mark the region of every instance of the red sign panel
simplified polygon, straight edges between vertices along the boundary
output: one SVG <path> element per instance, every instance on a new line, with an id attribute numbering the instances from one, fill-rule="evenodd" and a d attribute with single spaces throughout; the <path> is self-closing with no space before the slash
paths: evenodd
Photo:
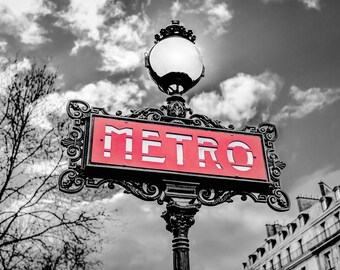
<path id="1" fill-rule="evenodd" d="M 170 173 L 174 172 L 195 175 L 204 175 L 215 176 L 219 178 L 233 178 L 268 182 L 266 162 L 261 135 L 257 134 L 249 134 L 219 130 L 214 130 L 186 127 L 156 123 L 136 121 L 125 119 L 111 118 L 96 116 L 93 119 L 92 138 L 90 144 L 89 164 L 137 169 L 146 169 Z"/>

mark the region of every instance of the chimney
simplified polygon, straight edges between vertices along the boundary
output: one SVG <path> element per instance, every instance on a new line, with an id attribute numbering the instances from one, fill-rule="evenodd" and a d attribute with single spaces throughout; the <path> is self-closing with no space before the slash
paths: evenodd
<path id="1" fill-rule="evenodd" d="M 328 185 L 321 181 L 318 183 L 320 188 L 321 194 L 323 196 L 324 196 L 328 193 L 332 191 L 332 190 Z"/>
<path id="2" fill-rule="evenodd" d="M 282 225 L 277 223 L 274 224 L 275 228 L 275 232 L 278 233 L 281 231 L 282 231 Z"/>
<path id="3" fill-rule="evenodd" d="M 275 235 L 276 233 L 276 231 L 275 224 L 266 224 L 266 226 L 267 238 L 268 238 Z"/>
<path id="4" fill-rule="evenodd" d="M 318 201 L 318 199 L 310 197 L 299 196 L 295 199 L 297 199 L 297 201 L 299 212 L 301 212 L 308 209 L 314 204 Z"/>

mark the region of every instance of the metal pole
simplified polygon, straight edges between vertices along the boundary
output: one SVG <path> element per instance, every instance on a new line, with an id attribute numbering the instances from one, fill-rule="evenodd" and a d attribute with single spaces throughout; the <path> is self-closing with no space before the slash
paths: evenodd
<path id="1" fill-rule="evenodd" d="M 167 209 L 162 215 L 167 224 L 166 227 L 167 230 L 173 233 L 172 248 L 173 246 L 173 270 L 190 270 L 189 257 L 189 243 L 188 234 L 189 228 L 195 223 L 194 215 L 198 212 L 200 205 L 196 204 L 180 205 L 173 201 L 168 203 L 166 207 Z"/>

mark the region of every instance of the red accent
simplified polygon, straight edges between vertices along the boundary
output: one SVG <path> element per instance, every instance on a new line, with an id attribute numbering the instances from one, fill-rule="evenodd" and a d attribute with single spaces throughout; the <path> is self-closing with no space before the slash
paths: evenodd
<path id="1" fill-rule="evenodd" d="M 246 134 L 234 133 L 227 131 L 216 131 L 160 124 L 149 123 L 110 118 L 100 117 L 94 117 L 93 128 L 92 141 L 90 145 L 90 163 L 138 168 L 142 168 L 158 170 L 229 177 L 241 179 L 250 179 L 264 181 L 268 182 L 267 172 L 261 136 L 253 134 Z M 126 150 L 125 146 L 126 142 L 126 134 L 119 135 L 111 132 L 112 139 L 111 144 L 111 153 L 110 157 L 104 157 L 104 149 L 105 133 L 105 125 L 111 125 L 118 129 L 129 128 L 133 128 L 132 139 L 132 160 L 125 159 Z M 212 138 L 219 143 L 215 152 L 217 158 L 217 162 L 223 167 L 219 170 L 212 158 L 206 152 L 205 167 L 199 167 L 198 144 L 198 136 Z M 142 130 L 155 131 L 159 132 L 159 137 L 151 136 L 143 140 L 148 140 L 161 141 L 162 147 L 152 146 L 149 147 L 149 156 L 165 157 L 164 163 L 156 163 L 142 160 Z M 172 133 L 192 136 L 193 140 L 184 140 L 178 143 L 183 144 L 183 155 L 184 165 L 178 165 L 177 160 L 176 140 L 172 138 L 167 138 L 165 133 Z M 235 163 L 231 164 L 228 160 L 227 155 L 227 146 L 234 141 L 239 141 L 244 143 L 250 147 L 250 151 L 236 146 L 234 152 Z M 254 163 L 249 171 L 242 171 L 235 169 L 232 165 L 246 166 L 247 156 L 247 150 L 252 152 L 254 157 Z M 213 147 L 211 144 L 205 144 L 208 146 Z"/>

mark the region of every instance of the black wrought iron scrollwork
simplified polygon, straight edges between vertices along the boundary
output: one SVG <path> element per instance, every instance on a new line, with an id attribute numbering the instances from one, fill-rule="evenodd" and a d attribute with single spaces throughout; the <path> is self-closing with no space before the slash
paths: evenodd
<path id="1" fill-rule="evenodd" d="M 194 114 L 189 118 L 194 122 L 192 122 L 194 126 L 199 126 L 213 128 L 225 129 L 230 130 L 234 130 L 234 126 L 233 125 L 229 125 L 228 128 L 222 125 L 220 121 L 216 120 L 210 118 L 205 115 L 198 114 Z"/>
<path id="2" fill-rule="evenodd" d="M 67 154 L 70 160 L 69 164 L 73 169 L 75 166 L 76 162 L 80 160 L 81 159 L 83 142 L 83 131 L 80 127 L 76 126 L 73 126 L 73 129 L 69 132 L 68 137 L 62 140 L 60 144 L 64 147 L 67 147 Z"/>
<path id="3" fill-rule="evenodd" d="M 274 185 L 276 188 L 280 188 L 280 184 L 279 179 L 281 172 L 286 166 L 286 164 L 280 160 L 278 155 L 275 153 L 274 144 L 274 143 L 278 137 L 278 134 L 276 126 L 272 124 L 268 123 L 260 123 L 256 131 L 257 132 L 263 135 L 265 147 L 266 147 L 266 153 L 269 170 L 270 175 L 270 179 L 272 180 Z"/>
<path id="4" fill-rule="evenodd" d="M 60 175 L 59 180 L 59 189 L 64 192 L 69 193 L 76 193 L 82 190 L 85 184 L 85 177 L 78 172 L 77 170 L 73 169 L 67 169 Z"/>
<path id="5" fill-rule="evenodd" d="M 246 201 L 248 196 L 249 197 L 255 202 L 260 203 L 266 203 L 267 201 L 267 196 L 264 194 L 258 193 L 244 192 L 228 190 L 218 189 L 219 190 L 213 189 L 202 189 L 198 191 L 197 201 L 198 200 L 203 205 L 210 206 L 214 206 L 225 202 L 229 203 L 233 202 L 232 198 L 239 195 L 242 201 Z"/>
<path id="6" fill-rule="evenodd" d="M 76 120 L 78 119 L 82 121 L 92 113 L 107 115 L 109 115 L 109 114 L 104 108 L 92 107 L 86 102 L 81 100 L 70 100 L 67 105 L 67 111 L 68 115 L 71 119 Z M 78 123 L 78 125 L 82 124 L 83 123 Z"/>
<path id="7" fill-rule="evenodd" d="M 162 110 L 154 108 L 142 108 L 144 109 L 135 110 L 131 110 L 131 114 L 130 114 L 124 117 L 131 118 L 147 120 L 156 121 L 161 121 L 164 116 L 164 114 L 162 111 Z"/>
<path id="8" fill-rule="evenodd" d="M 164 200 L 164 185 L 159 185 L 148 183 L 144 183 L 131 180 L 132 181 L 124 180 L 112 180 L 111 179 L 110 184 L 117 184 L 125 189 L 123 193 L 131 194 L 143 200 L 148 201 L 153 201 L 157 200 L 158 204 L 163 204 Z"/>
<path id="9" fill-rule="evenodd" d="M 73 120 L 73 124 L 66 138 L 62 139 L 61 144 L 64 147 L 66 147 L 66 152 L 69 158 L 68 169 L 62 173 L 59 177 L 59 189 L 64 192 L 69 193 L 75 193 L 80 191 L 84 187 L 85 183 L 85 178 L 84 173 L 81 167 L 84 151 L 84 139 L 85 119 L 89 118 L 90 114 L 97 114 L 108 115 L 108 112 L 102 108 L 92 107 L 84 101 L 80 100 L 70 100 L 67 105 L 66 111 L 70 119 Z"/>
<path id="10" fill-rule="evenodd" d="M 233 202 L 231 198 L 236 195 L 234 191 L 226 190 L 216 190 L 212 188 L 208 189 L 200 189 L 197 194 L 197 200 L 204 205 L 209 206 L 213 206 L 226 202 L 230 203 Z"/>
<path id="11" fill-rule="evenodd" d="M 70 100 L 67 106 L 67 110 L 68 116 L 72 119 L 81 119 L 91 111 L 91 108 L 89 104 L 84 101 L 80 100 Z"/>
<path id="12" fill-rule="evenodd" d="M 269 170 L 270 175 L 271 179 L 274 183 L 277 186 L 279 183 L 279 178 L 281 174 L 281 172 L 286 166 L 286 164 L 284 162 L 280 161 L 278 155 L 274 153 L 274 150 L 272 149 L 268 149 L 267 151 L 267 155 Z"/>
<path id="13" fill-rule="evenodd" d="M 160 34 L 156 34 L 155 37 L 155 43 L 157 43 L 162 40 L 170 36 L 177 35 L 187 39 L 190 41 L 194 43 L 196 39 L 196 36 L 194 35 L 192 30 L 188 30 L 188 32 L 183 26 L 179 25 L 179 22 L 175 20 L 173 20 L 171 25 L 167 26 L 165 29 L 161 29 L 160 32 Z"/>
<path id="14" fill-rule="evenodd" d="M 274 189 L 271 196 L 270 194 L 267 198 L 267 203 L 269 206 L 271 208 L 276 211 L 282 212 L 290 209 L 290 200 L 288 196 L 283 190 L 279 189 Z"/>
<path id="15" fill-rule="evenodd" d="M 273 142 L 275 142 L 278 136 L 278 134 L 276 126 L 272 124 L 268 123 L 262 123 L 258 125 L 257 132 L 263 134 L 266 146 L 266 147 L 271 148 L 273 148 Z"/>
<path id="16" fill-rule="evenodd" d="M 186 118 L 187 112 L 189 112 L 189 114 L 192 114 L 192 109 L 186 107 L 185 103 L 185 99 L 178 95 L 174 95 L 167 98 L 167 104 L 162 106 L 161 105 L 161 110 L 165 110 L 167 112 L 167 116 L 171 117 L 182 118 Z"/>

